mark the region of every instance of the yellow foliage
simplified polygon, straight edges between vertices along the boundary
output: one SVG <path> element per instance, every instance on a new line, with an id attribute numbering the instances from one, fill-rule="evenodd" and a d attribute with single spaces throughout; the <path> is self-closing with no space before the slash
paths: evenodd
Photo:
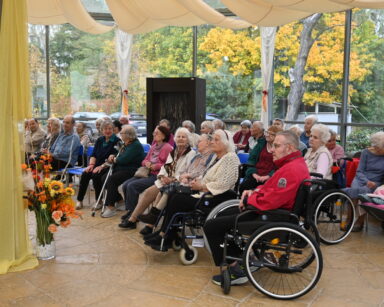
<path id="1" fill-rule="evenodd" d="M 316 39 L 309 53 L 305 69 L 304 80 L 308 88 L 311 88 L 311 84 L 326 84 L 328 91 L 319 92 L 315 91 L 304 93 L 304 102 L 310 104 L 317 102 L 329 103 L 341 100 L 341 83 L 343 75 L 344 31 L 345 17 L 344 13 L 334 13 L 332 14 L 323 14 L 322 21 L 313 29 L 312 37 Z M 260 69 L 260 45 L 261 39 L 254 27 L 248 31 L 235 31 L 228 29 L 212 28 L 199 46 L 200 50 L 208 53 L 209 62 L 204 65 L 208 71 L 217 71 L 227 59 L 229 70 L 235 75 L 241 74 L 248 75 Z M 275 55 L 276 63 L 274 75 L 274 82 L 286 88 L 290 87 L 289 70 L 294 67 L 300 47 L 300 35 L 303 27 L 303 23 L 295 22 L 283 26 L 278 29 L 275 42 Z M 350 81 L 363 81 L 370 73 L 374 57 L 362 44 L 352 40 L 353 47 L 350 54 Z M 355 92 L 351 85 L 350 94 Z"/>

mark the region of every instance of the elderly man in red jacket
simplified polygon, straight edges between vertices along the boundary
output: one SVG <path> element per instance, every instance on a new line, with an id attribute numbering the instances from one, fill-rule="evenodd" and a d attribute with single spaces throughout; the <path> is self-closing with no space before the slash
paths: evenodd
<path id="1" fill-rule="evenodd" d="M 244 191 L 239 205 L 240 211 L 245 210 L 245 204 L 255 207 L 261 211 L 277 209 L 281 209 L 292 210 L 294 205 L 297 192 L 301 183 L 306 179 L 310 178 L 309 172 L 306 164 L 299 150 L 299 139 L 295 134 L 290 131 L 282 131 L 277 134 L 272 148 L 273 157 L 277 170 L 274 174 L 265 184 L 260 186 L 254 191 L 250 190 Z M 237 214 L 234 215 L 224 216 L 208 221 L 203 228 L 210 247 L 215 264 L 218 266 L 222 263 L 224 235 L 233 227 Z M 247 282 L 246 274 L 235 261 L 230 267 L 231 285 L 241 284 Z M 221 285 L 221 275 L 215 275 L 212 280 L 215 284 Z M 237 247 L 228 246 L 228 253 L 235 253 L 239 252 Z M 248 218 L 256 218 L 253 216 Z"/>

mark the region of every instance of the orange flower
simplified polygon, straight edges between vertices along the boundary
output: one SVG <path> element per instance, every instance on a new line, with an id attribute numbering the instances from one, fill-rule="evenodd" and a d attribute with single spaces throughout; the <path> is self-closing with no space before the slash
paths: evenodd
<path id="1" fill-rule="evenodd" d="M 45 203 L 47 198 L 45 194 L 45 192 L 43 192 L 39 194 L 38 200 L 43 203 Z"/>
<path id="2" fill-rule="evenodd" d="M 44 188 L 44 183 L 41 181 L 40 181 L 36 184 L 37 188 L 41 189 Z"/>
<path id="3" fill-rule="evenodd" d="M 22 164 L 21 165 L 22 170 L 27 170 L 28 167 L 27 164 L 24 163 Z"/>
<path id="4" fill-rule="evenodd" d="M 56 210 L 57 208 L 57 204 L 55 200 L 52 200 L 51 202 L 51 206 L 52 210 Z"/>
<path id="5" fill-rule="evenodd" d="M 50 224 L 48 228 L 48 232 L 49 231 L 52 233 L 57 232 L 57 226 L 54 224 Z"/>
<path id="6" fill-rule="evenodd" d="M 65 228 L 70 225 L 71 221 L 70 223 L 70 219 L 67 218 L 65 221 L 61 221 L 60 224 L 61 226 Z"/>
<path id="7" fill-rule="evenodd" d="M 55 221 L 56 223 L 60 222 L 61 219 L 63 215 L 63 212 L 61 211 L 53 211 L 52 216 L 52 217 Z"/>

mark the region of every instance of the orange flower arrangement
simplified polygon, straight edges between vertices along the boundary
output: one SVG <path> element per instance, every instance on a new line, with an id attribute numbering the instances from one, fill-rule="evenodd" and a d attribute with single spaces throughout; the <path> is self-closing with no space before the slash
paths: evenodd
<path id="1" fill-rule="evenodd" d="M 35 182 L 34 189 L 27 191 L 28 208 L 35 212 L 37 225 L 37 238 L 40 245 L 50 244 L 54 238 L 53 237 L 53 233 L 57 231 L 57 226 L 67 227 L 71 223 L 70 219 L 81 217 L 81 212 L 75 210 L 75 205 L 72 197 L 75 193 L 74 189 L 71 187 L 64 188 L 62 181 L 51 180 L 50 175 L 51 166 L 50 163 L 53 159 L 48 155 L 42 155 L 36 163 L 32 163 L 32 174 Z M 24 172 L 31 170 L 25 163 L 21 167 Z"/>

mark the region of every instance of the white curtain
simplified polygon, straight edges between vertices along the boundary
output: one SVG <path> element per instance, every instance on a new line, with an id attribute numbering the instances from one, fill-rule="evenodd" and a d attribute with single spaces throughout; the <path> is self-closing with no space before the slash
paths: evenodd
<path id="1" fill-rule="evenodd" d="M 263 87 L 262 98 L 261 107 L 262 105 L 261 112 L 261 120 L 263 123 L 265 128 L 268 127 L 268 91 L 270 83 L 273 63 L 274 49 L 275 45 L 276 27 L 260 27 L 261 37 L 261 66 Z"/>
<path id="2" fill-rule="evenodd" d="M 119 79 L 120 86 L 122 91 L 122 99 L 121 112 L 126 115 L 128 114 L 128 83 L 130 71 L 131 63 L 131 59 L 133 40 L 133 35 L 125 32 L 117 28 L 115 31 L 116 52 L 117 62 L 117 67 Z"/>

